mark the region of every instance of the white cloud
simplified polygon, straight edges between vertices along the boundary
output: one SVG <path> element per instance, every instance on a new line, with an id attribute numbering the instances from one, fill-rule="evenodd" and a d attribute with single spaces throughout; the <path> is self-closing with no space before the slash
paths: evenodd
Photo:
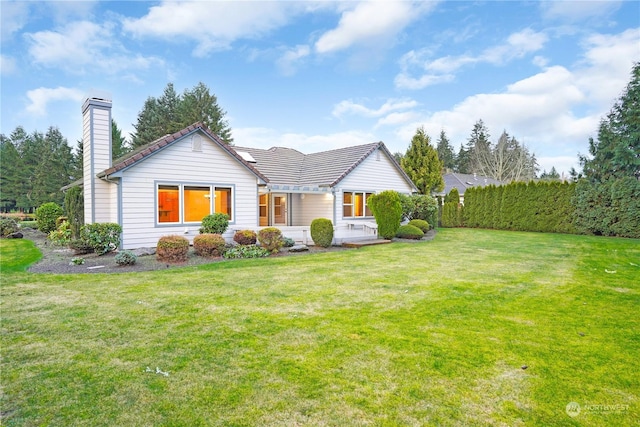
<path id="1" fill-rule="evenodd" d="M 417 101 L 406 98 L 400 99 L 390 99 L 377 109 L 371 109 L 362 105 L 349 100 L 342 101 L 334 106 L 332 113 L 333 116 L 338 117 L 349 114 L 362 116 L 365 117 L 379 117 L 387 114 L 393 111 L 409 109 L 416 107 L 418 105 Z"/>
<path id="2" fill-rule="evenodd" d="M 544 1 L 539 3 L 544 17 L 550 19 L 555 19 L 572 22 L 582 21 L 586 19 L 595 18 L 599 20 L 604 20 L 610 14 L 617 10 L 623 1 L 606 0 L 608 1 L 583 1 L 562 0 L 558 1 Z"/>
<path id="3" fill-rule="evenodd" d="M 528 54 L 541 50 L 548 40 L 547 35 L 541 32 L 536 32 L 528 28 L 518 32 L 512 33 L 503 44 L 490 47 L 481 52 L 476 56 L 468 54 L 457 56 L 447 56 L 431 60 L 432 51 L 428 49 L 408 51 L 399 61 L 401 71 L 395 78 L 396 87 L 406 89 L 422 89 L 428 86 L 451 81 L 455 79 L 455 72 L 465 66 L 480 63 L 487 63 L 495 65 L 502 65 L 512 60 L 522 58 Z M 418 77 L 413 76 L 413 70 L 417 70 Z"/>
<path id="4" fill-rule="evenodd" d="M 148 14 L 138 19 L 125 19 L 123 23 L 124 30 L 138 37 L 155 37 L 170 40 L 189 40 L 197 43 L 193 53 L 197 56 L 205 56 L 215 51 L 228 49 L 233 42 L 239 39 L 249 39 L 256 38 L 286 24 L 292 16 L 305 10 L 306 5 L 302 2 L 220 2 L 198 1 L 163 1 L 160 5 L 151 7 Z"/>
<path id="5" fill-rule="evenodd" d="M 298 65 L 302 60 L 310 55 L 311 50 L 308 45 L 299 45 L 295 47 L 286 50 L 282 56 L 277 60 L 277 64 L 280 70 L 283 74 L 288 76 L 293 75 L 296 71 Z"/>
<path id="6" fill-rule="evenodd" d="M 266 128 L 235 128 L 233 132 L 235 141 L 251 141 L 251 147 L 267 149 L 273 147 L 286 147 L 295 149 L 307 154 L 339 148 L 370 143 L 377 140 L 372 133 L 364 131 L 353 131 L 341 132 L 323 135 L 308 135 L 301 133 L 280 133 L 278 130 Z"/>
<path id="7" fill-rule="evenodd" d="M 22 29 L 27 22 L 29 17 L 29 2 L 9 1 L 2 1 L 0 5 L 1 9 L 0 18 L 1 29 L 0 31 L 1 39 L 3 43 L 11 38 L 13 34 Z"/>
<path id="8" fill-rule="evenodd" d="M 70 23 L 56 31 L 44 31 L 24 34 L 29 46 L 28 51 L 34 63 L 55 68 L 60 68 L 72 73 L 81 74 L 87 71 L 91 72 L 97 70 L 104 73 L 113 74 L 126 70 L 135 70 L 146 69 L 164 64 L 160 58 L 148 57 L 138 54 L 133 55 L 124 48 L 117 40 L 114 23 L 106 22 L 100 25 L 89 21 L 79 21 Z"/>
<path id="9" fill-rule="evenodd" d="M 315 44 L 316 51 L 321 54 L 329 53 L 347 49 L 355 45 L 369 45 L 376 44 L 383 40 L 391 40 L 409 24 L 430 8 L 434 6 L 436 2 L 423 3 L 401 2 L 395 1 L 389 2 L 375 1 L 357 2 L 354 7 L 343 12 L 337 27 L 324 33 Z"/>
<path id="10" fill-rule="evenodd" d="M 84 96 L 83 92 L 77 89 L 64 87 L 50 88 L 41 87 L 27 92 L 27 97 L 31 103 L 26 107 L 26 111 L 31 114 L 39 116 L 47 116 L 47 107 L 49 103 L 60 101 L 72 101 L 78 104 L 83 100 Z"/>
<path id="11" fill-rule="evenodd" d="M 15 58 L 5 55 L 0 54 L 0 75 L 8 75 L 13 74 L 17 70 Z"/>

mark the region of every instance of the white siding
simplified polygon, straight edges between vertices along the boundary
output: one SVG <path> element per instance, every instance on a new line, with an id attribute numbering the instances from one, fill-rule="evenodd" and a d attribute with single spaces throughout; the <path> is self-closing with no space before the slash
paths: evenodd
<path id="1" fill-rule="evenodd" d="M 114 185 L 96 178 L 96 174 L 111 166 L 111 101 L 88 99 L 83 106 L 83 160 L 85 223 L 100 222 L 113 222 L 115 214 L 112 196 L 114 189 Z"/>
<path id="2" fill-rule="evenodd" d="M 298 204 L 294 205 L 296 216 L 295 215 L 293 226 L 309 226 L 313 220 L 317 218 L 326 218 L 333 221 L 333 196 L 330 192 L 326 194 L 305 194 L 305 198 L 301 199 L 299 194 L 294 194 L 293 197 L 298 200 Z"/>
<path id="3" fill-rule="evenodd" d="M 343 191 L 349 191 L 378 193 L 387 190 L 394 190 L 400 193 L 410 194 L 413 190 L 400 172 L 389 158 L 383 151 L 378 150 L 373 153 L 336 186 L 335 221 L 336 228 L 348 227 L 348 223 L 367 222 L 375 222 L 374 218 L 343 218 Z"/>
<path id="4" fill-rule="evenodd" d="M 203 136 L 202 151 L 192 151 L 191 137 L 187 136 L 162 150 L 141 161 L 131 168 L 122 172 L 122 212 L 123 248 L 155 247 L 159 238 L 164 235 L 177 234 L 182 235 L 192 241 L 194 236 L 198 234 L 199 225 L 156 225 L 156 183 L 197 184 L 228 186 L 234 188 L 233 207 L 233 216 L 226 237 L 232 237 L 232 229 L 255 228 L 258 224 L 257 179 L 251 172 L 208 138 Z"/>

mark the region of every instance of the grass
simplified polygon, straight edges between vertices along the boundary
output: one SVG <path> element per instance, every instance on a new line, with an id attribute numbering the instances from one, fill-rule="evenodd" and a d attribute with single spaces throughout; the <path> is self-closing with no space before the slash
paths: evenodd
<path id="1" fill-rule="evenodd" d="M 20 252 L 7 250 L 15 241 L 2 241 L 2 412 L 4 425 L 105 425 L 237 426 L 452 425 L 636 425 L 640 419 L 640 385 L 636 371 L 640 352 L 640 240 L 578 236 L 454 229 L 441 231 L 431 242 L 383 245 L 355 250 L 296 257 L 228 261 L 200 267 L 134 274 L 40 275 L 5 270 L 5 262 L 24 266 Z M 566 413 L 569 402 L 580 403 L 582 411 L 574 418 Z"/>

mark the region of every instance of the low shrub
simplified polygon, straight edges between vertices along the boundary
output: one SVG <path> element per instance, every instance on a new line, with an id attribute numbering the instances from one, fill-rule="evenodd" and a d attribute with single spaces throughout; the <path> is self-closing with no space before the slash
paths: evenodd
<path id="1" fill-rule="evenodd" d="M 128 250 L 124 250 L 117 253 L 115 257 L 115 261 L 117 265 L 124 266 L 131 265 L 135 265 L 137 261 L 137 256 L 132 252 Z"/>
<path id="2" fill-rule="evenodd" d="M 85 259 L 81 257 L 76 257 L 72 258 L 69 264 L 72 265 L 82 265 L 85 263 Z"/>
<path id="3" fill-rule="evenodd" d="M 92 246 L 87 242 L 81 239 L 73 239 L 68 242 L 68 247 L 73 250 L 75 255 L 79 255 L 92 253 L 94 250 Z"/>
<path id="4" fill-rule="evenodd" d="M 53 202 L 49 202 L 42 205 L 36 209 L 36 214 L 37 226 L 40 231 L 47 234 L 56 229 L 56 221 L 58 217 L 62 216 L 63 210 L 59 205 Z"/>
<path id="5" fill-rule="evenodd" d="M 194 237 L 193 245 L 195 253 L 200 256 L 207 257 L 214 257 L 224 255 L 226 242 L 224 238 L 219 234 L 211 234 L 201 234 Z"/>
<path id="6" fill-rule="evenodd" d="M 396 237 L 400 238 L 409 239 L 413 239 L 417 240 L 421 239 L 424 235 L 421 229 L 417 228 L 418 227 L 411 225 L 407 224 L 405 225 L 401 225 L 396 233 Z"/>
<path id="7" fill-rule="evenodd" d="M 122 231 L 122 227 L 118 224 L 114 223 L 95 223 L 82 226 L 79 237 L 90 245 L 99 256 L 115 250 L 120 244 L 120 235 Z"/>
<path id="8" fill-rule="evenodd" d="M 67 221 L 63 221 L 57 226 L 56 230 L 51 231 L 48 235 L 48 239 L 55 245 L 63 246 L 68 245 L 72 237 L 72 233 L 70 225 Z"/>
<path id="9" fill-rule="evenodd" d="M 19 230 L 19 226 L 17 222 L 13 218 L 3 217 L 0 220 L 0 237 L 6 237 L 12 234 L 17 232 Z"/>
<path id="10" fill-rule="evenodd" d="M 258 234 L 258 239 L 262 247 L 266 249 L 270 252 L 278 252 L 283 245 L 282 235 L 281 231 L 277 228 L 273 227 L 266 227 L 268 228 L 261 229 Z"/>
<path id="11" fill-rule="evenodd" d="M 239 245 L 225 251 L 223 255 L 224 259 L 254 258 L 265 257 L 269 256 L 271 252 L 265 248 L 255 245 Z"/>
<path id="12" fill-rule="evenodd" d="M 240 230 L 235 233 L 233 240 L 240 245 L 255 245 L 257 241 L 257 235 L 255 231 L 251 230 Z"/>
<path id="13" fill-rule="evenodd" d="M 186 261 L 189 248 L 189 241 L 185 237 L 177 235 L 168 235 L 160 238 L 157 244 L 156 251 L 156 256 L 159 261 L 174 263 Z"/>
<path id="14" fill-rule="evenodd" d="M 208 215 L 203 218 L 201 223 L 201 227 L 199 230 L 200 234 L 218 234 L 222 235 L 228 228 L 229 223 L 229 219 L 228 214 L 216 213 L 214 214 Z"/>
<path id="15" fill-rule="evenodd" d="M 312 221 L 310 228 L 310 231 L 312 239 L 315 245 L 322 247 L 329 247 L 333 241 L 334 231 L 332 222 L 328 219 L 324 218 L 317 218 Z"/>
<path id="16" fill-rule="evenodd" d="M 418 219 L 414 219 L 410 221 L 409 221 L 408 225 L 412 225 L 418 228 L 424 233 L 428 232 L 430 230 L 430 226 L 428 222 L 424 220 Z"/>
<path id="17" fill-rule="evenodd" d="M 287 248 L 295 246 L 295 240 L 291 238 L 287 237 L 282 237 L 283 247 L 287 247 Z"/>

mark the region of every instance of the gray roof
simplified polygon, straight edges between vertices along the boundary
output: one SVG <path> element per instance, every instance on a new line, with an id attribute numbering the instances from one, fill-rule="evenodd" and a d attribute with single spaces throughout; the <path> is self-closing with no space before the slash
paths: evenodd
<path id="1" fill-rule="evenodd" d="M 457 188 L 460 195 L 464 194 L 466 189 L 473 187 L 482 187 L 490 185 L 502 185 L 502 182 L 495 179 L 474 174 L 448 173 L 443 175 L 443 177 L 445 184 L 444 190 L 437 194 L 448 194 L 453 188 Z"/>
<path id="2" fill-rule="evenodd" d="M 413 183 L 400 167 L 382 142 L 366 144 L 336 149 L 306 155 L 294 149 L 275 147 L 268 149 L 262 149 L 243 147 L 233 147 L 236 151 L 249 153 L 257 162 L 253 165 L 268 178 L 270 184 L 279 184 L 299 186 L 330 187 L 335 186 L 369 156 L 378 149 L 386 153 L 395 166 L 405 179 L 414 187 Z"/>

